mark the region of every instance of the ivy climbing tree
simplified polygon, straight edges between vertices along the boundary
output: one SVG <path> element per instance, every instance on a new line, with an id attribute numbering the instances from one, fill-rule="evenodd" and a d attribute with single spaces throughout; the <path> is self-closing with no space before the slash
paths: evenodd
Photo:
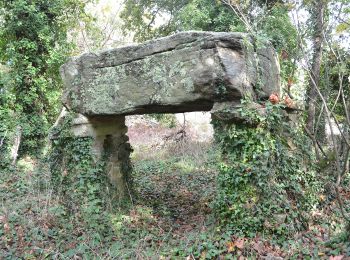
<path id="1" fill-rule="evenodd" d="M 3 69 L 1 70 L 0 91 L 7 94 L 1 99 L 1 121 L 6 122 L 6 118 L 15 123 L 16 126 L 7 122 L 0 130 L 0 140 L 2 140 L 2 151 L 7 146 L 11 146 L 11 133 L 17 135 L 19 143 L 19 155 L 27 155 L 38 156 L 43 149 L 48 130 L 58 113 L 61 84 L 58 71 L 60 66 L 65 60 L 72 47 L 67 40 L 67 32 L 77 21 L 77 17 L 83 13 L 84 2 L 79 0 L 0 0 L 0 6 L 1 10 L 0 19 L 0 63 Z"/>

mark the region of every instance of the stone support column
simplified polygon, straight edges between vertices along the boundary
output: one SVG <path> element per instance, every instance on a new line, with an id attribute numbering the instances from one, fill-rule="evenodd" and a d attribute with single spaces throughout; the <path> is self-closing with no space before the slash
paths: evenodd
<path id="1" fill-rule="evenodd" d="M 129 189 L 128 183 L 130 180 L 129 176 L 131 169 L 130 157 L 131 147 L 129 143 L 129 139 L 127 135 L 127 128 L 125 124 L 125 116 L 108 116 L 88 118 L 80 115 L 73 120 L 72 129 L 74 135 L 78 137 L 93 137 L 94 140 L 92 148 L 93 157 L 96 162 L 102 159 L 106 160 L 106 172 L 113 187 L 115 187 L 115 192 L 112 193 L 116 195 L 118 200 L 128 197 Z"/>

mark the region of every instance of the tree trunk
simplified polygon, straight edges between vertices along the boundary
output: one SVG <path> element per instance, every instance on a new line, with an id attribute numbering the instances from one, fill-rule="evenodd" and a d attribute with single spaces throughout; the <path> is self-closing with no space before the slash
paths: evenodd
<path id="1" fill-rule="evenodd" d="M 16 163 L 18 155 L 18 151 L 20 146 L 22 134 L 22 129 L 19 125 L 18 127 L 17 125 L 16 130 L 14 137 L 13 144 L 11 148 L 11 155 L 12 165 L 14 166 Z"/>
<path id="2" fill-rule="evenodd" d="M 316 131 L 316 127 L 315 124 L 317 120 L 317 114 L 316 116 L 318 95 L 316 88 L 319 87 L 320 79 L 320 73 L 322 58 L 322 51 L 324 40 L 324 36 L 323 31 L 325 22 L 324 19 L 324 15 L 327 5 L 326 0 L 314 0 L 312 3 L 312 11 L 311 11 L 313 26 L 313 35 L 312 39 L 313 47 L 313 55 L 311 67 L 311 76 L 308 83 L 309 87 L 307 95 L 307 106 L 308 104 L 307 113 L 306 126 L 310 133 L 314 135 Z"/>

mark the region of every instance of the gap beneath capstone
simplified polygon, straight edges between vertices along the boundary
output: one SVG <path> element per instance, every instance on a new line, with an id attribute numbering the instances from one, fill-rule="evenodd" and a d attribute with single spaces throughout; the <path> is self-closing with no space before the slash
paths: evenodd
<path id="1" fill-rule="evenodd" d="M 213 142 L 213 129 L 210 123 L 210 113 L 204 112 L 185 113 L 185 127 L 183 114 L 163 114 L 161 119 L 155 120 L 153 115 L 126 116 L 126 122 L 128 130 L 129 141 L 133 148 L 131 155 L 131 160 L 133 167 L 132 175 L 134 207 L 149 210 L 156 219 L 163 230 L 170 231 L 181 236 L 186 234 L 190 231 L 199 230 L 206 227 L 205 223 L 210 212 L 209 204 L 214 197 L 216 190 L 216 184 L 217 168 L 214 162 L 217 161 L 218 151 Z"/>

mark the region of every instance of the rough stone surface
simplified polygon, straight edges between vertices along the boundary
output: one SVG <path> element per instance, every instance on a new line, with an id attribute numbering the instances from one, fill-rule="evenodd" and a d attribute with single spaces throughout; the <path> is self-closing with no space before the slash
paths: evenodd
<path id="1" fill-rule="evenodd" d="M 61 73 L 66 89 L 63 98 L 63 102 L 68 109 L 87 116 L 118 115 L 125 115 L 151 113 L 168 113 L 198 111 L 209 111 L 215 102 L 239 100 L 244 96 L 249 95 L 254 99 L 265 99 L 273 92 L 279 92 L 279 66 L 274 50 L 270 45 L 259 46 L 249 35 L 238 33 L 186 32 L 136 45 L 115 49 L 97 53 L 89 53 L 72 59 L 61 68 Z"/>
<path id="2" fill-rule="evenodd" d="M 127 135 L 127 127 L 125 123 L 125 116 L 114 116 L 92 117 L 88 118 L 81 114 L 76 114 L 75 112 L 70 129 L 73 136 L 80 138 L 89 137 L 93 137 L 93 143 L 91 149 L 94 161 L 106 160 L 106 173 L 108 176 L 111 184 L 115 187 L 113 196 L 117 199 L 124 199 L 128 191 L 128 181 L 131 167 L 130 156 L 132 149 L 129 143 L 129 139 Z M 53 127 L 50 136 L 51 140 L 57 139 L 61 133 L 54 131 L 55 128 L 63 123 L 68 114 L 65 108 L 61 112 L 59 117 Z"/>
<path id="3" fill-rule="evenodd" d="M 101 159 L 102 154 L 106 156 L 106 170 L 111 183 L 115 188 L 116 194 L 118 199 L 122 199 L 126 196 L 128 189 L 128 180 L 130 172 L 130 152 L 132 151 L 127 134 L 127 128 L 125 124 L 125 117 L 117 117 L 109 118 L 105 117 L 103 118 L 94 118 L 89 120 L 88 123 L 93 131 L 91 136 L 94 136 L 94 141 L 92 149 L 96 159 Z M 79 128 L 77 124 L 75 130 Z"/>
<path id="4" fill-rule="evenodd" d="M 127 188 L 130 169 L 130 153 L 132 150 L 130 145 L 128 136 L 126 135 L 127 129 L 124 116 L 118 117 L 89 118 L 89 119 L 79 114 L 72 122 L 72 130 L 75 136 L 81 137 L 90 136 L 94 137 L 94 142 L 92 148 L 93 155 L 96 161 L 100 160 L 103 155 L 107 156 L 106 161 L 107 163 L 106 168 L 107 174 L 109 177 L 110 181 L 115 188 L 117 198 L 121 199 L 124 198 L 127 193 L 128 187 Z"/>

